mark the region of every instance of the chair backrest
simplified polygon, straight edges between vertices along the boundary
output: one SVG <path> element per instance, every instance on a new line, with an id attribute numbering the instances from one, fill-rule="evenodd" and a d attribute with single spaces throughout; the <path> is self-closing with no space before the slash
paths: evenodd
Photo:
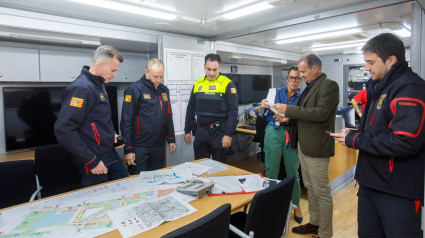
<path id="1" fill-rule="evenodd" d="M 161 238 L 193 238 L 197 237 L 204 238 L 227 238 L 229 233 L 230 215 L 231 205 L 227 203 L 221 206 L 212 212 L 201 218 L 187 225 L 165 235 Z"/>
<path id="2" fill-rule="evenodd" d="M 37 189 L 35 169 L 33 160 L 22 160 L 18 161 L 0 162 L 0 209 L 29 201 L 32 195 Z"/>
<path id="3" fill-rule="evenodd" d="M 251 203 L 247 217 L 245 226 L 244 233 L 249 234 L 250 231 L 253 231 L 255 237 L 278 238 L 282 236 L 286 221 L 290 203 L 295 178 L 293 175 L 286 178 L 276 185 L 260 191 L 255 195 Z"/>
<path id="4" fill-rule="evenodd" d="M 81 180 L 82 179 L 75 165 L 71 164 L 71 154 L 59 144 L 53 144 L 55 145 L 38 146 L 35 151 L 35 170 L 40 184 L 43 188 L 40 194 L 44 197 L 50 196 L 78 189 L 83 187 Z"/>

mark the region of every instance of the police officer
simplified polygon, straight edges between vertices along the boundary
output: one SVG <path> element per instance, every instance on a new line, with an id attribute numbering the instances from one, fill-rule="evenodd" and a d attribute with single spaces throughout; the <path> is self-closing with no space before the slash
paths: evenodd
<path id="1" fill-rule="evenodd" d="M 73 163 L 77 165 L 82 177 L 82 185 L 89 186 L 129 176 L 125 168 L 113 146 L 116 136 L 111 118 L 111 109 L 108 97 L 104 85 L 110 82 L 115 76 L 121 62 L 123 62 L 123 58 L 115 48 L 107 45 L 103 45 L 98 47 L 94 53 L 90 67 L 86 66 L 82 68 L 81 75 L 74 80 L 66 89 L 62 103 L 60 112 L 54 128 L 56 137 L 59 143 L 73 155 Z"/>
<path id="2" fill-rule="evenodd" d="M 161 84 L 164 73 L 164 64 L 158 59 L 153 58 L 148 61 L 145 71 L 145 75 L 139 80 L 131 84 L 125 91 L 121 120 L 121 131 L 126 143 L 124 150 L 125 152 L 125 160 L 129 166 L 128 170 L 130 174 L 137 174 L 141 171 L 149 171 L 158 169 L 163 167 L 165 158 L 165 152 L 164 148 L 165 140 L 169 143 L 171 153 L 176 149 L 174 128 L 173 124 L 170 98 L 168 89 L 165 85 Z"/>
<path id="3" fill-rule="evenodd" d="M 221 66 L 221 59 L 219 55 L 215 54 L 208 54 L 205 58 L 205 63 L 204 67 L 206 75 L 198 80 L 194 85 L 187 108 L 185 124 L 185 142 L 191 144 L 191 130 L 194 131 L 196 126 L 196 138 L 193 145 L 194 149 L 195 159 L 208 158 L 212 155 L 212 159 L 225 163 L 226 156 L 228 149 L 231 145 L 232 137 L 237 124 L 238 106 L 238 100 L 235 86 L 230 79 L 220 74 Z M 194 123 L 195 114 L 198 122 Z"/>

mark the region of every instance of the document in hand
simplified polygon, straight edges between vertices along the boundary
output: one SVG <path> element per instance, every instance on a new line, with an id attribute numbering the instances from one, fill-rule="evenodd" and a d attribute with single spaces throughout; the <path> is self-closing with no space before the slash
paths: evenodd
<path id="1" fill-rule="evenodd" d="M 268 100 L 268 105 L 270 106 L 270 110 L 271 110 L 276 114 L 280 114 L 278 115 L 284 116 L 284 114 L 278 113 L 278 112 L 273 106 L 275 101 L 276 93 L 276 88 L 271 88 L 271 90 L 270 88 L 266 99 Z"/>
<path id="2" fill-rule="evenodd" d="M 120 232 L 123 237 L 130 237 L 158 226 L 165 221 L 171 221 L 190 214 L 197 211 L 194 207 L 172 195 L 167 195 L 152 201 L 141 201 L 134 204 L 119 208 L 108 212 L 113 224 Z"/>

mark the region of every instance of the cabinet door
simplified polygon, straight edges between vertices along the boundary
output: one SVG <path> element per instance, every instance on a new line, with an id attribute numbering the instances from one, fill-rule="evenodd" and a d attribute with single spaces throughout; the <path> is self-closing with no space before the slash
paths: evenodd
<path id="1" fill-rule="evenodd" d="M 144 69 L 145 69 L 148 58 L 146 55 L 127 54 L 123 54 L 124 60 L 124 62 L 120 64 L 120 66 L 118 70 L 116 78 L 111 81 L 114 82 L 132 82 L 136 81 L 141 78 L 144 74 Z"/>
<path id="2" fill-rule="evenodd" d="M 0 47 L 0 81 L 25 82 L 35 82 L 39 81 L 39 70 L 38 49 L 21 48 L 9 47 Z"/>
<path id="3" fill-rule="evenodd" d="M 40 62 L 41 82 L 71 82 L 81 74 L 81 70 L 84 65 L 90 66 L 92 53 L 86 52 L 59 51 L 59 50 L 40 50 Z"/>

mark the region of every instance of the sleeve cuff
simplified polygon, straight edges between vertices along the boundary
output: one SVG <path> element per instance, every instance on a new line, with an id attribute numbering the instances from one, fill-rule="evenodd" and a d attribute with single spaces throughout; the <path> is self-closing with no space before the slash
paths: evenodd
<path id="1" fill-rule="evenodd" d="M 124 153 L 127 154 L 131 153 L 135 153 L 135 149 L 132 145 L 131 147 L 125 147 L 124 149 Z"/>

